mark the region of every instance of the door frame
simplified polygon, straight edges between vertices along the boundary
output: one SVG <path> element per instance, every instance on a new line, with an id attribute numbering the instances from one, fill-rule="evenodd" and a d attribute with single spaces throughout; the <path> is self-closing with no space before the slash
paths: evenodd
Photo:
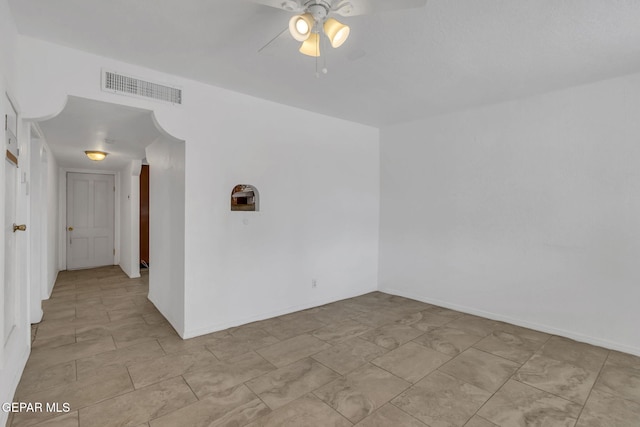
<path id="1" fill-rule="evenodd" d="M 9 227 L 5 228 L 8 219 L 14 224 L 23 222 L 21 213 L 19 212 L 20 184 L 20 176 L 22 172 L 19 168 L 19 160 L 25 160 L 18 157 L 10 156 L 8 150 L 3 155 L 4 170 L 2 175 L 6 178 L 11 176 L 11 180 L 2 179 L 4 201 L 3 208 L 3 228 L 5 232 L 3 240 L 3 266 L 4 266 L 2 287 L 0 295 L 2 317 L 0 319 L 0 366 L 3 366 L 5 348 L 10 347 L 12 341 L 16 340 L 16 330 L 21 329 L 20 319 L 22 315 L 21 286 L 26 278 L 21 270 L 21 260 L 24 256 L 21 250 L 19 240 L 22 236 L 23 232 L 16 234 L 15 228 L 12 234 Z M 6 323 L 6 313 L 5 308 L 8 301 L 11 315 L 10 324 Z M 7 295 L 5 291 L 8 283 L 11 294 Z M 7 253 L 7 244 L 10 244 L 10 253 Z M 7 216 L 7 209 L 11 206 L 11 212 Z M 28 217 L 24 222 L 29 227 Z M 7 334 L 7 326 L 11 326 Z M 7 280 L 7 272 L 10 280 Z M 11 194 L 6 193 L 11 190 Z M 10 199 L 12 203 L 7 203 Z"/>
<path id="2" fill-rule="evenodd" d="M 46 182 L 49 150 L 36 123 L 28 121 L 27 126 L 29 147 L 30 177 L 30 211 L 29 215 L 30 229 L 29 237 L 30 277 L 30 319 L 32 324 L 38 323 L 42 320 L 43 314 L 41 301 L 48 298 L 47 290 L 48 286 L 48 271 L 47 259 L 48 255 L 47 216 L 42 214 L 47 208 L 47 198 L 48 194 Z M 41 144 L 40 150 L 36 150 L 37 144 Z"/>
<path id="3" fill-rule="evenodd" d="M 67 172 L 78 173 L 94 174 L 113 175 L 115 184 L 114 215 L 114 244 L 115 252 L 113 265 L 118 265 L 120 262 L 120 194 L 121 190 L 120 179 L 120 172 L 111 170 L 97 170 L 87 169 L 67 168 L 61 167 L 59 170 L 58 194 L 59 192 L 59 228 L 60 232 L 58 241 L 59 255 L 59 260 L 58 269 L 62 271 L 67 269 L 67 247 L 66 243 L 67 239 Z"/>
<path id="4" fill-rule="evenodd" d="M 7 391 L 13 394 L 17 386 L 29 355 L 31 339 L 30 328 L 29 295 L 30 271 L 29 234 L 30 197 L 28 191 L 30 180 L 29 158 L 30 154 L 30 145 L 28 141 L 28 130 L 22 117 L 20 106 L 12 96 L 5 89 L 4 83 L 0 77 L 0 109 L 0 113 L 4 122 L 5 102 L 12 104 L 17 116 L 17 125 L 16 134 L 19 151 L 19 166 L 16 177 L 16 222 L 28 224 L 26 232 L 19 234 L 16 243 L 16 250 L 18 259 L 16 263 L 16 272 L 17 283 L 16 328 L 10 336 L 6 346 L 3 341 L 0 347 L 0 401 L 11 401 L 11 396 L 6 396 Z M 3 180 L 0 191 L 0 210 L 4 222 L 5 218 L 5 185 Z M 0 250 L 0 276 L 4 277 L 5 260 L 4 241 Z M 2 156 L 5 157 L 5 138 L 4 123 L 0 127 L 0 136 L 3 141 L 3 149 Z M 0 168 L 0 173 L 4 177 L 6 160 L 2 158 Z M 0 413 L 0 422 L 4 422 L 7 414 Z M 5 238 L 4 224 L 0 235 Z M 4 319 L 4 308 L 0 312 Z"/>

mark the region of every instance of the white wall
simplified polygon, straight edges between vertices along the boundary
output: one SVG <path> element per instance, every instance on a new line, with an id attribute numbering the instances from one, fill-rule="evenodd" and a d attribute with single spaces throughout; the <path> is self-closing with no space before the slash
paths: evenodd
<path id="1" fill-rule="evenodd" d="M 42 319 L 43 313 L 41 303 L 46 285 L 47 270 L 43 266 L 46 255 L 47 246 L 43 244 L 46 234 L 47 217 L 41 213 L 46 212 L 47 204 L 46 184 L 43 175 L 47 175 L 47 157 L 44 153 L 44 143 L 31 133 L 30 142 L 30 208 L 29 229 L 30 271 L 30 321 L 37 324 Z"/>
<path id="2" fill-rule="evenodd" d="M 185 305 L 184 336 L 192 336 L 253 320 L 375 290 L 377 285 L 379 178 L 378 130 L 372 128 L 308 112 L 44 42 L 19 36 L 20 95 L 28 117 L 51 116 L 62 109 L 68 94 L 153 110 L 160 125 L 170 134 L 185 141 L 185 178 L 184 297 Z M 136 76 L 178 85 L 183 88 L 184 104 L 179 107 L 106 93 L 100 90 L 100 71 L 102 67 Z M 229 212 L 230 190 L 238 183 L 254 184 L 261 191 L 262 211 L 254 214 Z M 151 257 L 150 281 L 155 280 L 154 266 L 179 271 L 181 261 L 173 257 L 166 266 L 157 262 Z M 318 279 L 318 289 L 311 289 L 312 278 Z M 310 73 L 309 83 L 316 84 L 315 77 Z M 181 287 L 179 280 L 171 286 Z"/>
<path id="3" fill-rule="evenodd" d="M 59 246 L 59 199 L 58 195 L 59 181 L 59 168 L 56 160 L 48 146 L 44 143 L 47 150 L 47 163 L 46 182 L 47 202 L 46 217 L 47 253 L 46 257 L 47 285 L 43 295 L 43 299 L 49 298 L 52 292 L 59 271 L 58 267 L 59 263 L 59 254 L 58 250 Z"/>
<path id="4" fill-rule="evenodd" d="M 34 305 L 37 298 L 44 300 L 50 297 L 58 272 L 58 167 L 57 162 L 45 140 L 32 134 L 31 140 L 30 197 L 31 210 L 30 215 L 30 241 L 32 258 L 30 262 L 31 266 L 31 283 L 38 283 L 33 289 L 38 289 L 37 294 L 30 296 Z M 37 319 L 32 315 L 31 322 L 35 323 Z"/>
<path id="5" fill-rule="evenodd" d="M 7 343 L 0 342 L 0 402 L 11 402 L 28 356 L 30 347 L 28 272 L 27 267 L 28 258 L 27 249 L 28 233 L 20 233 L 16 237 L 16 249 L 19 255 L 17 277 L 18 298 L 16 308 L 16 326 Z M 20 105 L 16 97 L 16 79 L 18 75 L 15 65 L 16 59 L 15 51 L 17 32 L 6 0 L 0 0 L 0 111 L 3 115 L 7 108 L 6 91 L 16 102 L 16 108 L 21 112 Z M 3 279 L 3 283 L 0 289 L 0 326 L 4 319 L 5 239 L 10 238 L 7 234 L 12 232 L 3 226 L 0 232 L 0 239 L 3 243 L 0 247 L 0 275 Z M 20 172 L 29 170 L 28 151 L 28 144 L 24 144 L 25 132 L 25 126 L 20 122 L 17 136 L 21 152 L 20 161 L 23 162 Z M 28 203 L 25 195 L 26 184 L 20 184 L 18 189 L 17 216 L 28 224 Z M 5 224 L 5 185 L 4 181 L 6 162 L 3 149 L 2 161 L 0 159 L 0 174 L 3 178 L 0 187 L 0 214 L 2 218 L 2 223 Z M 7 413 L 0 411 L 0 425 L 4 425 L 8 417 Z M 5 137 L 4 126 L 0 126 L 0 138 L 5 148 Z"/>
<path id="6" fill-rule="evenodd" d="M 52 155 L 50 148 L 44 139 L 31 131 L 29 153 L 30 157 L 29 200 L 30 204 L 29 227 L 29 249 L 30 257 L 29 261 L 30 301 L 30 323 L 39 323 L 42 317 L 41 301 L 49 298 L 58 273 L 57 232 L 58 224 L 57 220 L 58 208 L 57 185 L 58 176 L 57 172 L 58 168 L 56 160 Z"/>
<path id="7" fill-rule="evenodd" d="M 381 290 L 524 325 L 639 355 L 640 293 L 640 220 L 640 74 L 630 76 L 506 103 L 386 128 L 381 131 L 381 233 L 379 278 Z"/>
<path id="8" fill-rule="evenodd" d="M 185 334 L 185 283 L 184 279 L 185 251 L 185 229 L 176 224 L 184 224 L 185 208 L 185 142 L 169 141 L 161 137 L 146 148 L 146 157 L 149 164 L 149 225 L 150 233 L 149 246 L 150 250 L 149 257 L 149 298 L 171 323 L 181 336 Z"/>
<path id="9" fill-rule="evenodd" d="M 141 168 L 141 160 L 132 160 L 120 172 L 120 210 L 119 215 L 120 219 L 119 260 L 119 265 L 124 272 L 131 278 L 135 278 L 140 277 L 139 260 L 139 214 L 140 210 L 139 199 L 139 179 Z"/>
<path id="10" fill-rule="evenodd" d="M 187 166 L 186 206 L 187 212 L 186 282 L 194 286 L 187 296 L 187 335 L 196 335 L 247 321 L 263 318 L 373 291 L 377 286 L 378 215 L 379 205 L 379 155 L 377 130 L 263 101 L 243 97 L 235 100 L 231 107 L 216 109 L 217 122 L 210 127 L 209 144 L 200 147 L 201 153 L 190 151 L 191 141 L 187 138 Z M 260 193 L 260 212 L 230 212 L 230 194 L 236 184 L 252 184 Z M 312 278 L 317 280 L 317 289 L 311 289 Z"/>

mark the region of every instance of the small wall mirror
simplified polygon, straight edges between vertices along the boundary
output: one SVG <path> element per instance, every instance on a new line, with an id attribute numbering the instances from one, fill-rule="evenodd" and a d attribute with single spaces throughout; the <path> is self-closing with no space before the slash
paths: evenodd
<path id="1" fill-rule="evenodd" d="M 234 187 L 231 194 L 231 211 L 259 211 L 259 195 L 257 190 L 253 185 L 239 184 Z"/>

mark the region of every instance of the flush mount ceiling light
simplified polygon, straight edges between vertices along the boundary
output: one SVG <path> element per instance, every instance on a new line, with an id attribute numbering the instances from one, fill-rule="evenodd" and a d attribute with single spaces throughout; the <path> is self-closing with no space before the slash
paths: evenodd
<path id="1" fill-rule="evenodd" d="M 339 15 L 348 17 L 400 9 L 416 8 L 424 6 L 428 0 L 293 0 L 248 0 L 256 3 L 277 8 L 296 13 L 289 21 L 289 33 L 295 40 L 302 43 L 299 51 L 303 54 L 317 58 L 321 55 L 322 34 L 326 35 L 332 47 L 337 48 L 344 44 L 350 35 L 350 27 L 338 21 L 331 15 Z M 258 51 L 260 52 L 279 37 L 276 36 Z"/>
<path id="2" fill-rule="evenodd" d="M 86 156 L 91 160 L 94 161 L 101 161 L 105 159 L 107 157 L 108 153 L 100 151 L 85 151 Z"/>

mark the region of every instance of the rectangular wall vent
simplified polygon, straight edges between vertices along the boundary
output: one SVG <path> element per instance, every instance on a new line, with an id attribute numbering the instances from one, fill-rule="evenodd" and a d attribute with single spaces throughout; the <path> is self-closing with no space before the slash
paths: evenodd
<path id="1" fill-rule="evenodd" d="M 182 90 L 178 88 L 152 82 L 143 80 L 109 71 L 102 70 L 102 88 L 104 91 L 154 99 L 167 102 L 174 104 L 182 104 Z"/>

